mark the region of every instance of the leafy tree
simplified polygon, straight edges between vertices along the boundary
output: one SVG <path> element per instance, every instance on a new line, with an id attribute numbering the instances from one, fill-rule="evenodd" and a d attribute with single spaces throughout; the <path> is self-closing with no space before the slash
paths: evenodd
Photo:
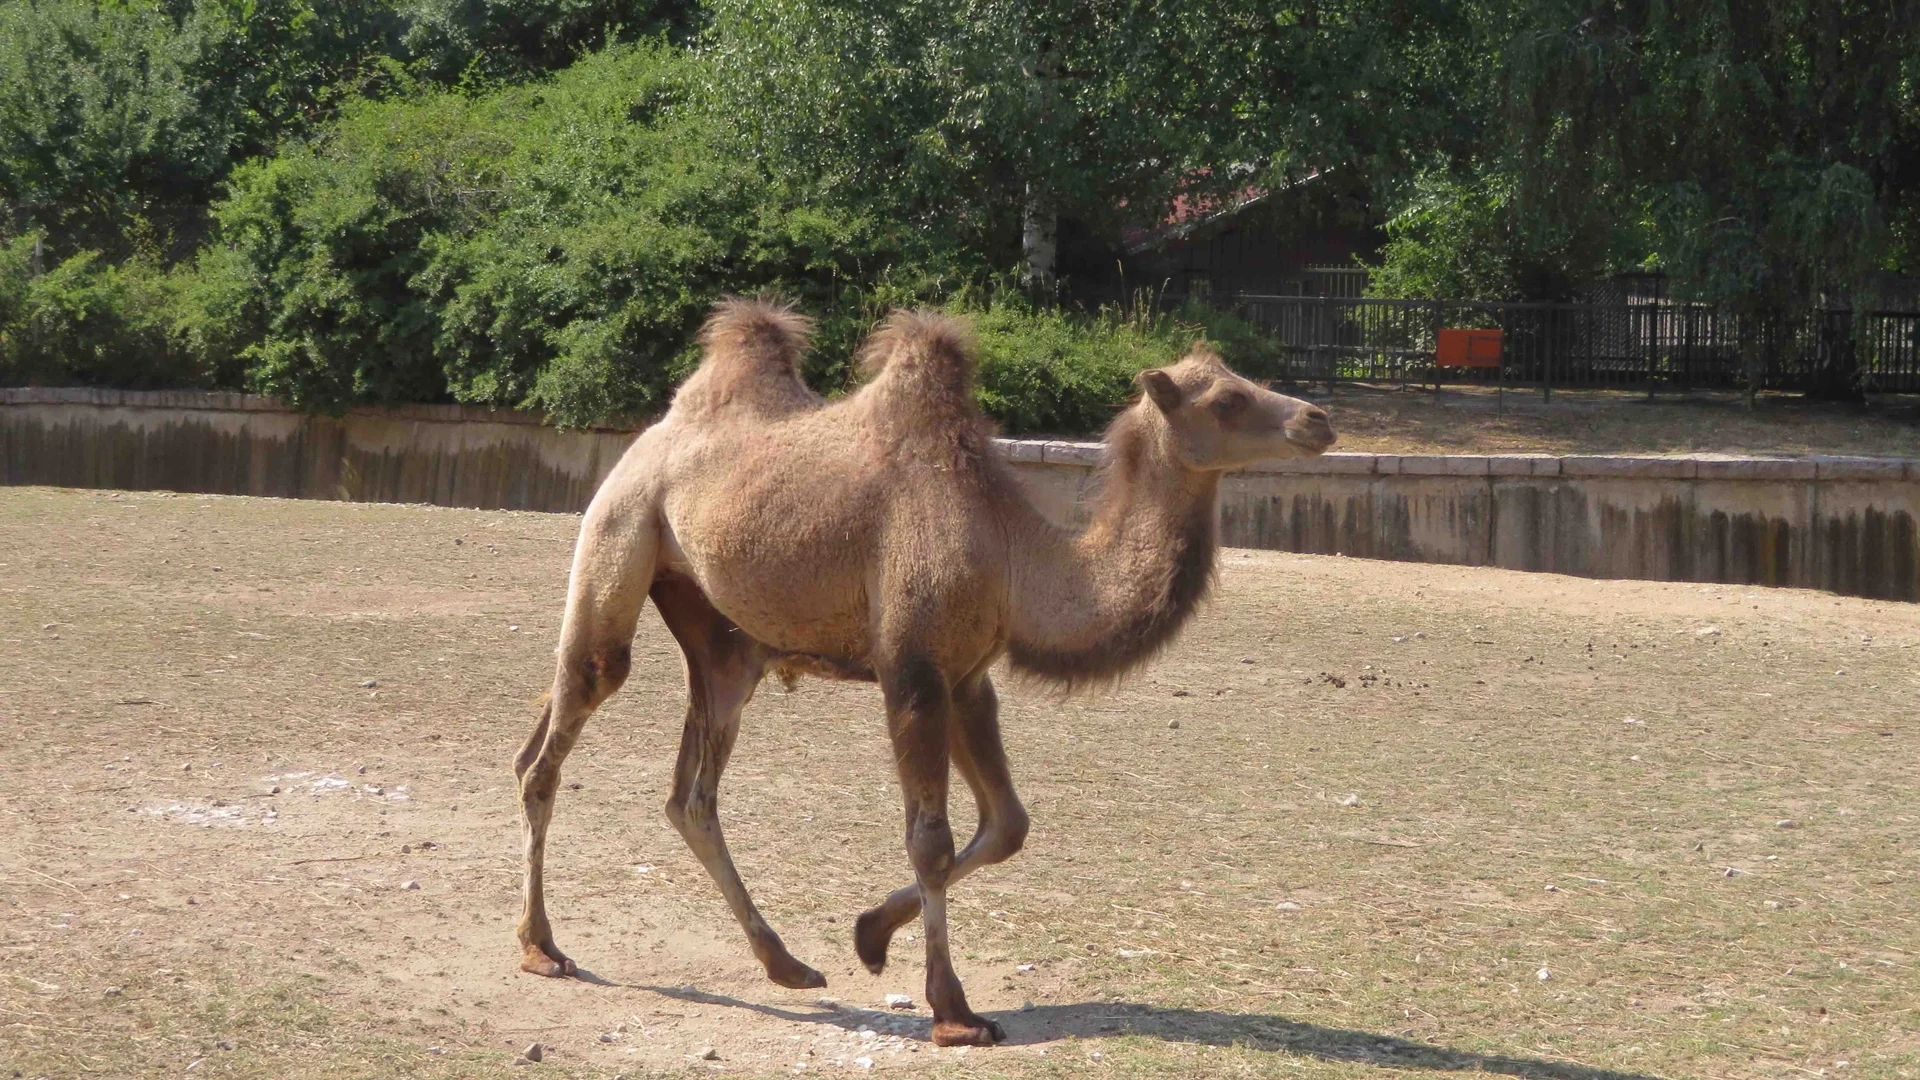
<path id="1" fill-rule="evenodd" d="M 1452 17 L 1446 6 L 1388 0 L 1278 5 L 1241 0 L 1203 6 L 1164 0 L 922 0 L 903 5 L 859 0 L 716 0 L 703 46 L 714 64 L 710 92 L 752 153 L 800 183 L 817 184 L 825 197 L 867 205 L 936 243 L 971 251 L 998 268 L 1021 259 L 1026 276 L 1045 280 L 1052 272 L 1053 235 L 1062 214 L 1109 232 L 1125 217 L 1152 219 L 1179 197 L 1206 202 L 1324 169 L 1372 170 L 1405 161 L 1408 148 L 1441 128 L 1420 93 L 1455 70 L 1433 56 Z"/>
<path id="2" fill-rule="evenodd" d="M 1487 75 L 1471 108 L 1493 120 L 1448 153 L 1441 146 L 1423 179 L 1397 195 L 1380 287 L 1398 290 L 1465 289 L 1464 295 L 1551 297 L 1612 270 L 1651 264 L 1667 270 L 1680 294 L 1735 306 L 1756 330 L 1754 357 L 1783 340 L 1777 320 L 1790 310 L 1868 300 L 1874 271 L 1916 266 L 1912 235 L 1920 162 L 1920 8 L 1910 2 L 1703 0 L 1657 4 L 1634 0 L 1516 0 L 1508 5 L 1474 5 L 1472 49 Z"/>
<path id="3" fill-rule="evenodd" d="M 617 42 L 628 42 L 664 35 L 679 39 L 691 31 L 698 9 L 693 0 L 410 0 L 406 8 L 408 23 L 403 48 L 418 75 L 448 85 L 474 79 L 485 82 L 516 81 L 563 68 L 583 54 Z"/>
<path id="4" fill-rule="evenodd" d="M 350 107 L 325 138 L 240 169 L 216 214 L 218 232 L 188 293 L 203 307 L 184 324 L 211 348 L 232 348 L 250 386 L 317 409 L 361 402 L 445 399 L 539 408 L 576 425 L 654 407 L 689 362 L 692 334 L 714 298 L 773 286 L 831 316 L 828 339 L 851 345 L 848 323 L 872 315 L 864 300 L 899 258 L 870 220 L 814 206 L 716 145 L 707 119 L 680 106 L 699 65 L 666 46 L 616 47 L 584 59 L 551 83 L 507 88 L 473 98 L 440 91 Z M 830 387 L 844 380 L 846 351 L 829 350 L 815 381 Z"/>
<path id="5" fill-rule="evenodd" d="M 32 224 L 52 231 L 55 249 L 72 249 L 60 241 L 71 232 L 96 244 L 119 238 L 132 218 L 151 206 L 189 201 L 202 196 L 225 165 L 228 131 L 222 118 L 203 111 L 191 70 L 195 53 L 164 12 L 146 7 L 65 0 L 0 4 L 0 201 L 17 206 L 17 230 Z"/>

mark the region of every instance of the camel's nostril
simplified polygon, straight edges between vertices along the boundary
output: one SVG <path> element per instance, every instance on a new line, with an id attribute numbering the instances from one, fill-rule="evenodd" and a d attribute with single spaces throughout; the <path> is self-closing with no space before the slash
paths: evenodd
<path id="1" fill-rule="evenodd" d="M 1327 412 L 1320 407 L 1310 406 L 1305 411 L 1306 418 L 1310 421 L 1314 421 L 1325 423 L 1329 422 L 1329 417 Z"/>

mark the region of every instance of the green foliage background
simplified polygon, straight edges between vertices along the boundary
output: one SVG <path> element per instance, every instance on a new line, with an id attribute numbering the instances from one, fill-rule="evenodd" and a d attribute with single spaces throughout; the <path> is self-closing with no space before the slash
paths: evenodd
<path id="1" fill-rule="evenodd" d="M 1320 0 L 1313 3 L 1147 0 L 369 0 L 0 0 L 0 382 L 246 388 L 320 410 L 381 401 L 459 401 L 540 409 L 569 425 L 656 410 L 692 361 L 691 334 L 718 295 L 768 290 L 793 298 L 822 323 L 808 378 L 830 394 L 850 386 L 853 345 L 891 305 L 935 302 L 974 314 L 983 346 L 981 402 L 1013 431 L 1090 431 L 1130 392 L 1132 376 L 1206 333 L 1253 375 L 1272 363 L 1272 346 L 1244 322 L 1197 307 L 1159 318 L 1123 311 L 1075 314 L 1032 302 L 1011 284 L 1024 208 L 1062 214 L 1099 233 L 1158 215 L 1178 197 L 1205 202 L 1318 174 L 1352 195 L 1386 234 L 1372 288 L 1386 296 L 1553 299 L 1622 269 L 1663 269 L 1678 294 L 1741 307 L 1756 325 L 1793 306 L 1870 303 L 1879 274 L 1920 269 L 1920 3 L 1853 3 Z"/>

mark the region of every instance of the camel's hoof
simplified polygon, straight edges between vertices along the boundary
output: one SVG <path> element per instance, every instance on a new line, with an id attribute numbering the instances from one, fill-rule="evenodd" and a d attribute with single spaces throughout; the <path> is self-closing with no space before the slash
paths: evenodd
<path id="1" fill-rule="evenodd" d="M 525 947 L 521 969 L 526 972 L 551 978 L 571 977 L 576 974 L 577 969 L 574 962 L 550 943 L 545 946 L 530 943 Z"/>
<path id="2" fill-rule="evenodd" d="M 892 930 L 881 921 L 882 908 L 874 908 L 863 913 L 857 918 L 854 930 L 854 943 L 857 956 L 871 973 L 877 975 L 884 971 Z"/>
<path id="3" fill-rule="evenodd" d="M 991 1046 L 1006 1039 L 1004 1031 L 996 1022 L 978 1016 L 974 1016 L 962 1021 L 937 1020 L 932 1027 L 932 1041 L 938 1046 Z"/>
<path id="4" fill-rule="evenodd" d="M 826 977 L 819 971 L 789 956 L 781 960 L 766 965 L 767 974 L 771 981 L 786 988 L 797 989 L 807 989 L 822 988 L 828 986 Z"/>

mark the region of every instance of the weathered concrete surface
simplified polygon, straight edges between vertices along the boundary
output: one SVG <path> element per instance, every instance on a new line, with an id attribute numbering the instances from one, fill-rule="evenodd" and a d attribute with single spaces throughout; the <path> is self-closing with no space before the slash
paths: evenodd
<path id="1" fill-rule="evenodd" d="M 19 389 L 0 391 L 0 446 L 5 452 L 5 483 L 94 488 L 152 489 L 265 496 L 560 511 L 580 510 L 632 438 L 632 430 L 559 431 L 523 414 L 448 405 L 356 410 L 341 418 L 295 413 L 266 399 L 232 394 Z"/>
<path id="2" fill-rule="evenodd" d="M 1920 460 L 1847 458 L 1420 456 L 1334 454 L 1310 461 L 1274 463 L 1227 476 L 1222 485 L 1222 537 L 1230 545 L 1370 558 L 1480 565 L 1580 575 L 1801 586 L 1883 598 L 1920 601 Z M 524 414 L 448 406 L 356 410 L 338 418 L 299 414 L 264 399 L 236 395 L 69 390 L 0 390 L 0 438 L 6 483 L 184 491 L 559 511 L 580 510 L 633 437 L 631 428 L 557 431 Z M 1061 520 L 1081 520 L 1099 462 L 1098 446 L 1075 442 L 1008 441 L 1003 445 L 1038 503 Z"/>
<path id="3" fill-rule="evenodd" d="M 1369 558 L 1477 565 L 1593 577 L 1686 580 L 1806 587 L 1888 599 L 1920 600 L 1920 461 L 1857 458 L 1773 459 L 1689 457 L 1389 456 L 1333 454 L 1311 462 L 1277 463 L 1229 475 L 1222 483 L 1222 537 L 1229 545 Z M 1096 477 L 1078 445 L 1045 444 L 1040 462 L 1019 462 L 1037 502 L 1062 520 L 1081 520 Z"/>

